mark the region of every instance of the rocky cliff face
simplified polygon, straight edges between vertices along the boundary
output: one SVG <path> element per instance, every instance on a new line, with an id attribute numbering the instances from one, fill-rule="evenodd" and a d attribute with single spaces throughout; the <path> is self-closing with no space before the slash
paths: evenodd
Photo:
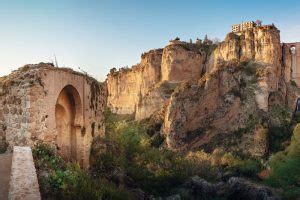
<path id="1" fill-rule="evenodd" d="M 229 33 L 224 40 L 214 50 L 211 43 L 193 44 L 176 41 L 172 42 L 162 50 L 152 56 L 157 57 L 155 64 L 155 78 L 145 84 L 136 77 L 143 77 L 147 72 L 138 69 L 145 69 L 140 66 L 154 67 L 150 59 L 143 59 L 139 66 L 123 74 L 122 70 L 114 75 L 110 73 L 108 80 L 109 106 L 116 112 L 120 114 L 135 114 L 135 118 L 139 120 L 147 118 L 165 106 L 163 114 L 164 121 L 160 133 L 166 137 L 166 145 L 171 149 L 181 150 L 203 148 L 209 150 L 217 146 L 232 151 L 236 151 L 257 156 L 262 156 L 267 152 L 269 135 L 268 130 L 271 126 L 280 125 L 281 121 L 275 114 L 277 109 L 292 108 L 296 99 L 295 90 L 290 84 L 291 72 L 289 53 L 288 47 L 280 44 L 280 31 L 274 26 L 260 26 L 237 34 Z"/>
<path id="2" fill-rule="evenodd" d="M 229 150 L 243 151 L 247 152 L 252 149 L 253 145 L 260 141 L 250 140 L 254 138 L 253 132 L 248 131 L 256 128 L 256 124 L 261 122 L 261 112 L 257 109 L 257 105 L 255 99 L 255 92 L 257 88 L 257 84 L 255 74 L 246 72 L 249 68 L 256 70 L 259 66 L 251 62 L 247 63 L 241 67 L 238 62 L 233 62 L 207 75 L 196 82 L 187 82 L 180 85 L 172 95 L 166 111 L 163 125 L 162 132 L 166 137 L 166 142 L 169 148 L 182 150 L 195 149 L 201 146 L 205 146 L 208 151 L 221 144 L 216 144 L 219 142 Z M 241 148 L 234 149 L 237 143 Z M 264 152 L 265 148 L 255 150 Z M 247 135 L 242 134 L 247 131 Z"/>
<path id="3" fill-rule="evenodd" d="M 140 97 L 146 94 L 149 89 L 156 83 L 159 82 L 161 75 L 160 76 L 161 67 L 162 49 L 156 49 L 142 55 L 141 63 L 135 66 L 130 69 L 121 69 L 117 72 L 111 72 L 108 76 L 107 83 L 109 93 L 108 98 L 108 106 L 115 112 L 119 114 L 134 114 L 137 106 L 141 98 Z"/>
<path id="4" fill-rule="evenodd" d="M 176 149 L 187 149 L 203 147 L 209 150 L 213 147 L 219 146 L 228 150 L 259 156 L 263 155 L 267 152 L 268 138 L 268 128 L 275 125 L 270 121 L 279 117 L 274 115 L 274 109 L 287 106 L 292 107 L 295 101 L 295 93 L 290 85 L 289 78 L 290 74 L 288 68 L 282 60 L 282 48 L 280 44 L 280 39 L 279 32 L 274 26 L 265 26 L 248 30 L 237 35 L 233 33 L 229 33 L 226 38 L 214 51 L 211 56 L 207 65 L 207 76 L 205 76 L 197 83 L 188 83 L 179 87 L 178 91 L 172 94 L 169 105 L 166 112 L 162 132 L 166 137 L 166 141 L 169 148 Z M 277 121 L 276 126 L 281 123 Z"/>
<path id="5" fill-rule="evenodd" d="M 162 81 L 180 82 L 181 81 L 196 80 L 200 78 L 203 69 L 205 58 L 205 52 L 202 51 L 192 50 L 186 45 L 179 43 L 174 42 L 164 48 L 162 59 L 161 67 Z"/>
<path id="6" fill-rule="evenodd" d="M 173 41 L 163 49 L 152 50 L 142 55 L 141 62 L 130 69 L 121 69 L 118 71 L 113 71 L 109 74 L 107 79 L 108 87 L 108 107 L 110 107 L 113 112 L 120 114 L 129 114 L 134 115 L 137 120 L 148 118 L 150 116 L 160 108 L 170 96 L 174 88 L 172 89 L 176 83 L 189 80 L 198 80 L 203 72 L 206 55 L 201 46 L 196 46 L 198 45 L 177 41 Z"/>

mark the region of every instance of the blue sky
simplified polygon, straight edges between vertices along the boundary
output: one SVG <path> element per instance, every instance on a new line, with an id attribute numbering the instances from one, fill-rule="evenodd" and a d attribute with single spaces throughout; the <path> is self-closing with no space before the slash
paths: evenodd
<path id="1" fill-rule="evenodd" d="M 245 21 L 261 19 L 264 24 L 274 23 L 281 31 L 281 40 L 287 42 L 300 41 L 300 0 L 250 0 L 246 1 L 228 0 L 181 0 L 151 0 L 147 1 L 137 0 L 31 0 L 0 0 L 0 75 L 4 75 L 21 66 L 28 63 L 49 62 L 56 55 L 59 66 L 73 67 L 76 71 L 79 67 L 99 80 L 104 80 L 110 68 L 117 67 L 130 66 L 139 62 L 141 53 L 151 49 L 165 46 L 169 40 L 177 36 L 184 40 L 203 38 L 206 33 L 211 38 L 218 38 L 223 40 L 231 25 Z"/>

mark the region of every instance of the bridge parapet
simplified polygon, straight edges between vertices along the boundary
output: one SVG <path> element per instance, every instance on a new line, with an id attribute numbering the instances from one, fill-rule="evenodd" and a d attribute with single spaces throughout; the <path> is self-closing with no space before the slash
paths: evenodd
<path id="1" fill-rule="evenodd" d="M 9 195 L 8 199 L 13 200 L 17 199 L 40 200 L 41 198 L 37 176 L 36 171 L 33 160 L 32 152 L 30 147 L 25 147 L 15 146 L 13 149 L 13 154 L 11 172 Z"/>

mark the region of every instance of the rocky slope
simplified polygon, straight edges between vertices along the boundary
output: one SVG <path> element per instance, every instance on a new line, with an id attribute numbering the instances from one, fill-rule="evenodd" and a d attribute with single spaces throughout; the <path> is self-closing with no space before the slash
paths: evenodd
<path id="1" fill-rule="evenodd" d="M 204 148 L 209 151 L 218 146 L 227 150 L 234 151 L 244 154 L 256 156 L 264 156 L 268 150 L 268 139 L 271 133 L 270 128 L 281 126 L 285 121 L 276 113 L 285 111 L 291 114 L 296 98 L 296 88 L 291 85 L 291 63 L 289 49 L 280 43 L 280 32 L 274 25 L 251 28 L 238 34 L 232 33 L 227 34 L 225 40 L 216 46 L 210 41 L 187 43 L 176 40 L 171 42 L 165 48 L 158 50 L 153 50 L 143 55 L 141 63 L 131 69 L 110 73 L 107 80 L 108 88 L 108 105 L 114 113 L 135 115 L 136 120 L 146 119 L 165 108 L 161 115 L 163 119 L 161 133 L 166 139 L 166 144 L 170 149 L 181 150 Z"/>

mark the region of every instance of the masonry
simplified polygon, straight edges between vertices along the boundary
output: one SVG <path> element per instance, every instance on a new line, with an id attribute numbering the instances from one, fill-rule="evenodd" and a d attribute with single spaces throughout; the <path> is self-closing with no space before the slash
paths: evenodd
<path id="1" fill-rule="evenodd" d="M 284 58 L 285 61 L 287 65 L 289 65 L 291 69 L 291 79 L 296 82 L 297 85 L 300 86 L 300 42 L 296 42 L 292 43 L 286 43 L 282 44 L 285 51 Z"/>
<path id="2" fill-rule="evenodd" d="M 2 78 L 0 88 L 0 101 L 2 104 L 0 111 L 0 140 L 5 141 L 10 151 L 15 146 L 33 146 L 39 142 L 44 142 L 56 147 L 60 155 L 67 161 L 76 161 L 86 168 L 89 164 L 89 156 L 91 143 L 93 138 L 104 133 L 104 126 L 103 111 L 106 104 L 106 86 L 83 73 L 79 73 L 67 68 L 59 68 L 47 63 L 41 63 L 36 65 L 27 65 L 15 71 L 8 76 Z"/>

